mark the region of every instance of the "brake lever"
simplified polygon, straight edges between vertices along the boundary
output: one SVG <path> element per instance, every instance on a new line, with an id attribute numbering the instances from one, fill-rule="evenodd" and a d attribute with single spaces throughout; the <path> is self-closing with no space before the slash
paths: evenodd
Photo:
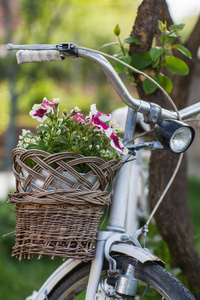
<path id="1" fill-rule="evenodd" d="M 125 146 L 129 149 L 127 150 L 133 151 L 137 151 L 146 147 L 151 148 L 153 150 L 157 150 L 161 149 L 160 150 L 164 148 L 162 144 L 158 141 L 154 141 L 152 142 L 148 142 L 140 143 L 135 145 L 135 144 Z"/>

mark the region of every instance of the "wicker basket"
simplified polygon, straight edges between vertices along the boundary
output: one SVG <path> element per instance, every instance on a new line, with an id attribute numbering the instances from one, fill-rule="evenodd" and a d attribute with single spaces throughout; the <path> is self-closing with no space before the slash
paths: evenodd
<path id="1" fill-rule="evenodd" d="M 17 148 L 13 150 L 13 169 L 16 180 L 16 192 L 9 195 L 9 203 L 17 205 L 15 210 L 16 216 L 15 245 L 13 248 L 12 256 L 17 257 L 21 260 L 23 258 L 31 258 L 36 254 L 39 258 L 45 255 L 49 255 L 53 258 L 56 256 L 64 258 L 72 258 L 87 261 L 93 258 L 94 252 L 94 241 L 95 243 L 98 224 L 103 211 L 103 207 L 110 204 L 110 196 L 107 190 L 110 183 L 113 179 L 121 163 L 114 160 L 108 162 L 96 157 L 85 157 L 79 154 L 67 152 L 52 154 L 39 150 L 26 150 Z M 83 165 L 89 169 L 87 173 L 81 174 L 76 170 Z M 31 164 L 35 166 L 31 168 L 27 166 L 27 160 Z M 68 176 L 64 175 L 66 171 Z"/>

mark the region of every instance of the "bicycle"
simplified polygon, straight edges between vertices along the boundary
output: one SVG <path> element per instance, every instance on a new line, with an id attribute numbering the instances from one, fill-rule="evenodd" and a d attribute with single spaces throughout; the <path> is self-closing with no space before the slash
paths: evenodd
<path id="1" fill-rule="evenodd" d="M 104 72 L 122 101 L 129 107 L 124 135 L 124 142 L 129 150 L 129 155 L 122 157 L 122 165 L 116 177 L 113 190 L 112 203 L 107 230 L 98 232 L 95 248 L 95 258 L 88 263 L 70 259 L 63 263 L 47 280 L 40 289 L 31 299 L 41 300 L 70 299 L 83 299 L 84 295 L 86 300 L 103 299 L 124 299 L 132 297 L 136 299 L 147 299 L 149 289 L 153 288 L 161 299 L 195 299 L 184 285 L 164 268 L 164 262 L 145 248 L 145 238 L 148 230 L 148 226 L 171 184 L 181 163 L 182 153 L 188 149 L 194 138 L 194 129 L 181 121 L 200 113 L 200 102 L 178 111 L 173 104 L 173 111 L 166 110 L 156 104 L 132 97 L 108 60 L 105 58 L 106 54 L 70 43 L 61 43 L 57 45 L 7 45 L 7 50 L 18 50 L 17 55 L 18 63 L 63 60 L 67 57 L 79 58 L 85 58 L 99 66 Z M 146 222 L 144 226 L 133 231 L 134 225 L 131 213 L 136 194 L 138 175 L 137 170 L 133 178 L 131 173 L 135 163 L 135 153 L 146 147 L 153 149 L 165 149 L 180 154 L 179 161 L 171 179 Z M 145 123 L 153 125 L 157 141 L 149 142 L 140 141 L 137 144 L 133 142 L 137 117 L 139 114 L 143 115 Z M 129 194 L 130 176 L 132 184 L 135 188 L 130 198 Z M 138 240 L 141 235 L 144 240 L 144 248 Z M 162 90 L 170 101 L 170 97 Z M 132 68 L 136 72 L 143 73 Z M 155 81 L 154 83 L 162 89 Z M 144 75 L 151 80 L 145 73 Z M 123 63 L 129 68 L 127 64 Z"/>

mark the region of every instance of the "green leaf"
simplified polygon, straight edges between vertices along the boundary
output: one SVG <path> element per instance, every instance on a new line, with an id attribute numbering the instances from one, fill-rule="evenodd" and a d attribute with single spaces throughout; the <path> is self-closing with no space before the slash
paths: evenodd
<path id="1" fill-rule="evenodd" d="M 46 151 L 47 150 L 47 146 L 45 144 L 41 139 L 38 144 L 38 147 L 36 148 Z"/>
<path id="2" fill-rule="evenodd" d="M 172 81 L 166 76 L 162 74 L 160 74 L 159 80 L 160 78 L 160 83 L 161 85 L 168 94 L 172 91 L 173 85 Z"/>
<path id="3" fill-rule="evenodd" d="M 126 56 L 124 55 L 128 55 L 128 49 L 124 49 L 124 53 L 123 51 L 119 51 L 118 53 L 114 54 L 114 58 L 115 57 L 119 59 L 122 59 Z"/>
<path id="4" fill-rule="evenodd" d="M 26 148 L 27 150 L 32 149 L 38 149 L 38 145 L 36 144 L 30 144 L 32 145 L 28 145 Z"/>
<path id="5" fill-rule="evenodd" d="M 127 56 L 120 59 L 122 60 L 122 61 L 128 64 L 130 64 L 132 59 L 131 56 Z"/>
<path id="6" fill-rule="evenodd" d="M 192 54 L 191 53 L 187 48 L 182 45 L 178 44 L 172 46 L 173 49 L 177 49 L 178 50 L 182 53 L 187 57 L 191 59 L 192 58 Z"/>
<path id="7" fill-rule="evenodd" d="M 165 49 L 161 47 L 153 47 L 155 48 L 151 48 L 150 53 L 150 55 L 153 61 L 155 62 L 165 51 Z"/>
<path id="8" fill-rule="evenodd" d="M 171 31 L 166 35 L 169 37 L 173 38 L 177 38 L 179 36 L 177 32 L 176 31 L 172 31 L 171 33 Z"/>
<path id="9" fill-rule="evenodd" d="M 173 42 L 178 36 L 175 32 L 171 33 L 168 31 L 166 31 L 166 34 L 162 34 L 159 36 L 159 40 L 160 40 L 162 44 L 168 44 Z"/>
<path id="10" fill-rule="evenodd" d="M 120 73 L 122 72 L 126 72 L 127 71 L 127 67 L 124 65 L 118 62 L 116 62 L 116 71 Z M 121 61 L 126 62 L 124 63 L 130 64 L 131 62 L 131 58 L 132 57 L 129 56 L 121 58 Z"/>
<path id="11" fill-rule="evenodd" d="M 155 69 L 156 69 L 159 63 L 159 59 L 157 59 L 154 63 L 153 61 L 152 68 Z"/>
<path id="12" fill-rule="evenodd" d="M 166 57 L 166 63 L 165 65 L 168 70 L 173 74 L 186 75 L 187 73 L 188 75 L 189 69 L 185 62 L 182 60 L 173 56 L 168 56 L 170 57 Z"/>
<path id="13" fill-rule="evenodd" d="M 182 24 L 175 24 L 171 25 L 169 29 L 171 30 L 169 31 L 176 30 L 182 30 L 184 28 L 185 24 L 181 23 Z"/>
<path id="14" fill-rule="evenodd" d="M 143 83 L 143 90 L 148 94 L 150 94 L 157 90 L 158 87 L 151 81 L 147 78 L 146 78 Z M 159 78 L 151 77 L 153 79 L 158 83 L 160 84 L 160 80 Z"/>
<path id="15" fill-rule="evenodd" d="M 61 135 L 59 135 L 58 137 L 58 141 L 59 140 L 63 143 L 67 145 L 70 145 L 70 141 L 68 139 Z"/>
<path id="16" fill-rule="evenodd" d="M 140 52 L 133 54 L 131 57 L 131 66 L 132 66 L 140 70 L 142 70 L 152 65 L 153 61 L 151 57 L 149 52 Z"/>
<path id="17" fill-rule="evenodd" d="M 125 39 L 124 38 L 124 43 L 135 43 L 137 45 L 142 45 L 142 43 L 138 38 L 134 37 L 129 37 Z"/>
<path id="18" fill-rule="evenodd" d="M 159 30 L 163 33 L 165 30 L 164 26 L 163 25 L 163 21 L 162 23 L 159 19 L 158 21 L 158 26 Z"/>
<path id="19" fill-rule="evenodd" d="M 38 131 L 49 131 L 49 127 L 43 125 L 39 125 L 37 128 Z"/>

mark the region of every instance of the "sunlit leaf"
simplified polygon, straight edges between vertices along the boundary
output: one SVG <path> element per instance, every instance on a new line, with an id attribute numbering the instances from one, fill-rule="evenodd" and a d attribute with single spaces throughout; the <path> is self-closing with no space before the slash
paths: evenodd
<path id="1" fill-rule="evenodd" d="M 170 56 L 166 58 L 166 63 L 165 65 L 168 70 L 173 74 L 186 75 L 187 73 L 188 75 L 189 69 L 185 62 L 182 60 L 178 58 L 173 56 Z"/>
<path id="2" fill-rule="evenodd" d="M 183 24 L 175 24 L 171 25 L 169 29 L 171 30 L 169 31 L 176 30 L 182 30 L 184 28 L 185 24 L 181 23 Z"/>
<path id="3" fill-rule="evenodd" d="M 164 25 L 162 21 L 158 20 L 158 26 L 159 30 L 163 33 L 165 30 Z"/>
<path id="4" fill-rule="evenodd" d="M 160 74 L 159 80 L 160 78 L 160 83 L 161 85 L 168 94 L 172 91 L 173 85 L 172 81 L 166 76 L 162 74 Z"/>
<path id="5" fill-rule="evenodd" d="M 187 57 L 191 59 L 192 58 L 192 54 L 191 53 L 187 48 L 182 45 L 178 44 L 172 46 L 173 49 L 177 49 L 178 50 L 182 53 Z"/>

